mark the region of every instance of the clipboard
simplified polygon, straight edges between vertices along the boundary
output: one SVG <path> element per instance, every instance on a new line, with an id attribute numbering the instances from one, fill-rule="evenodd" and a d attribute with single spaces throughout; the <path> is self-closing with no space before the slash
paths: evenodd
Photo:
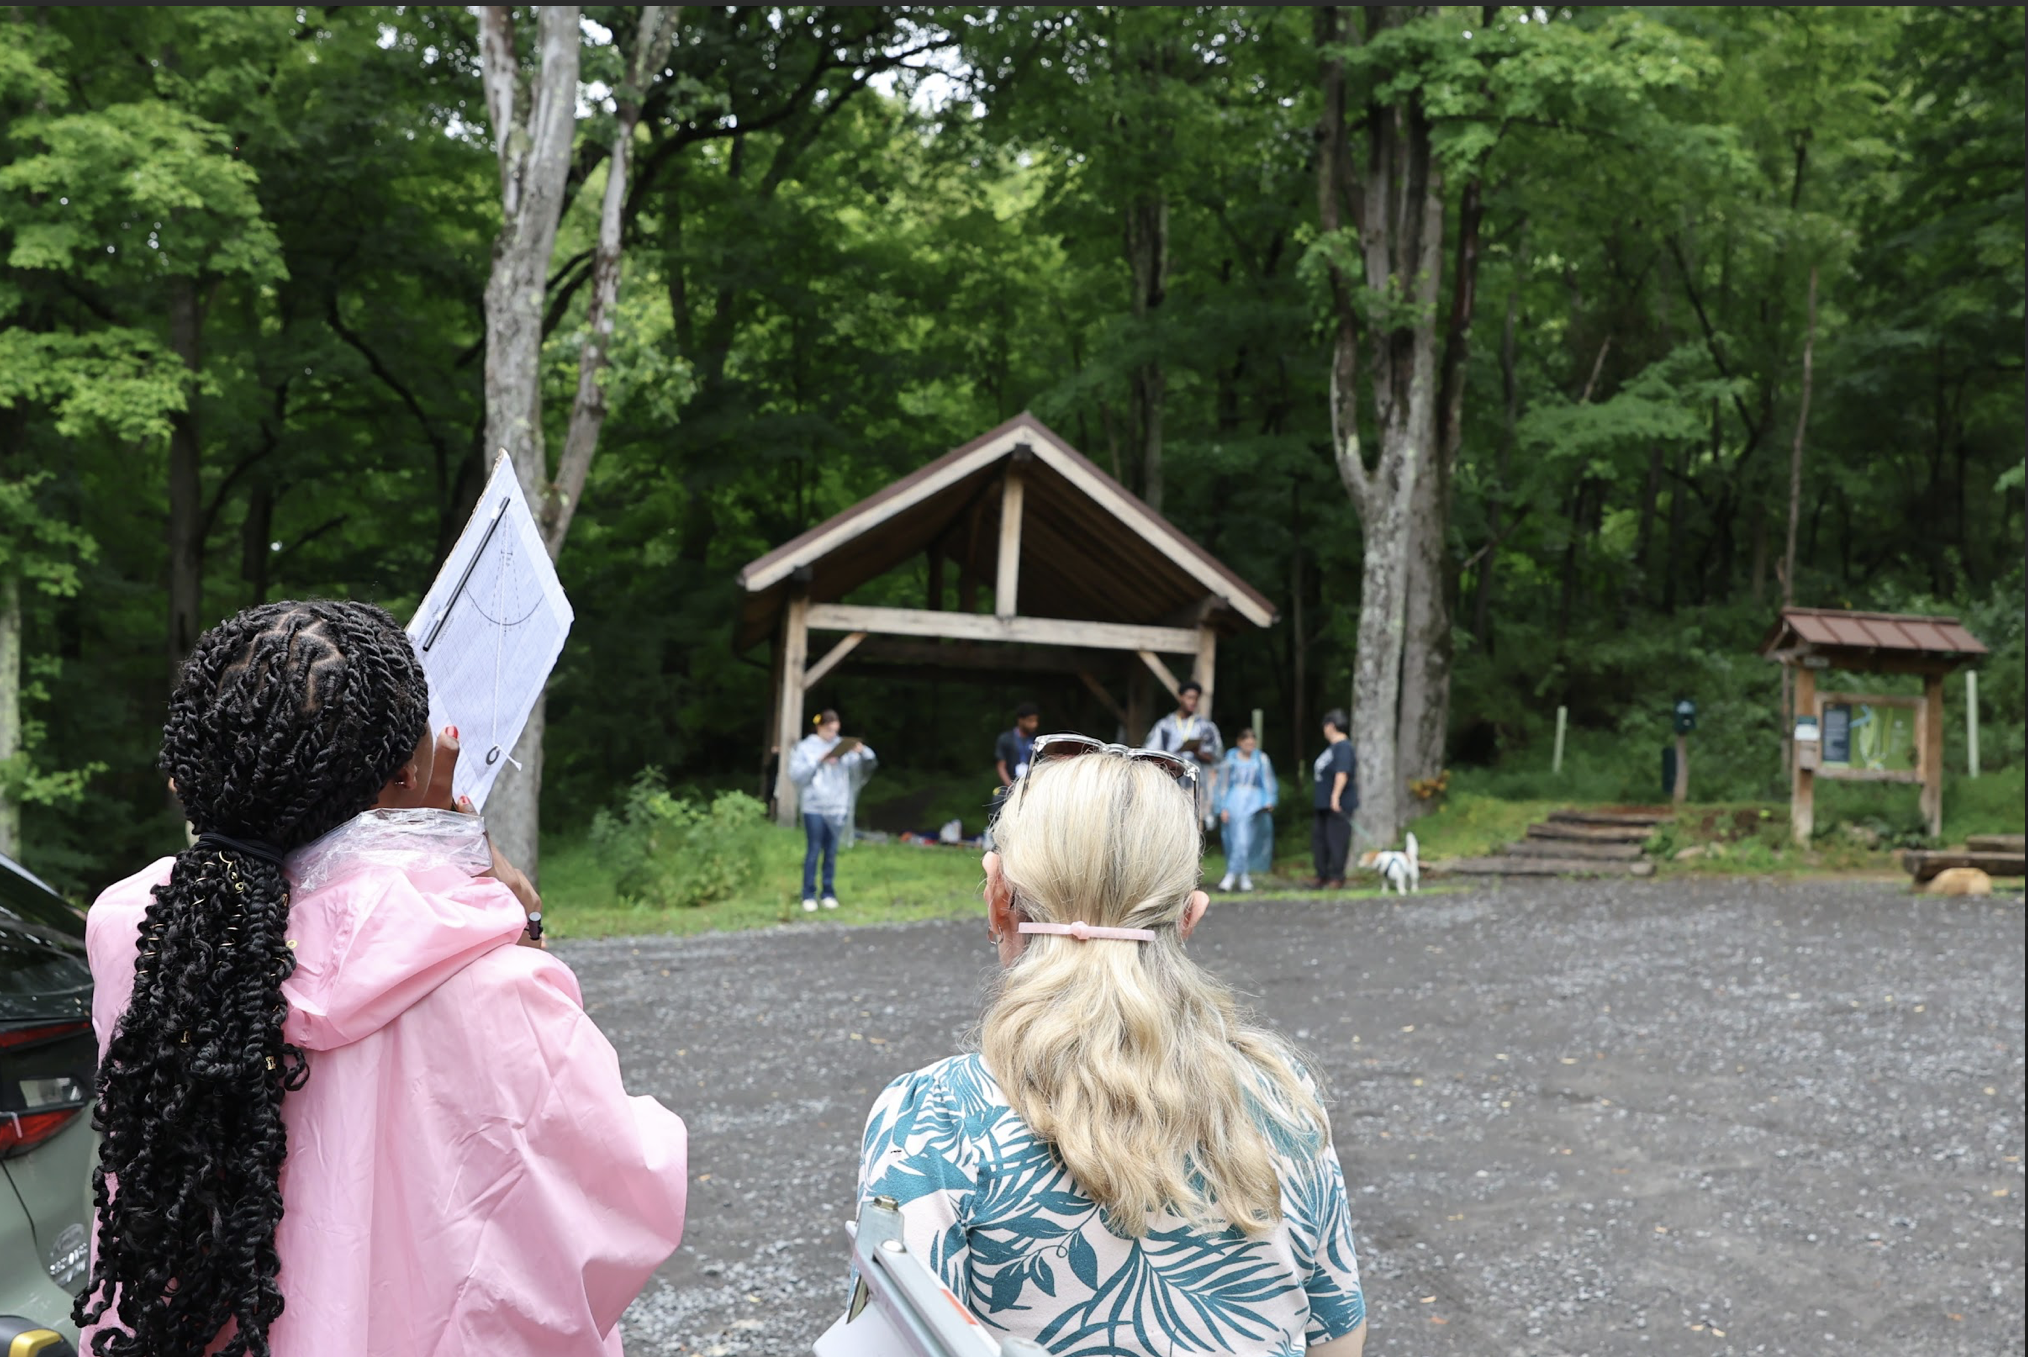
<path id="1" fill-rule="evenodd" d="M 500 455 L 470 518 L 406 629 L 430 684 L 430 728 L 457 725 L 463 748 L 454 776 L 453 795 L 468 796 L 480 810 L 500 772 L 513 761 L 510 755 L 559 656 L 574 617 L 509 457 Z"/>

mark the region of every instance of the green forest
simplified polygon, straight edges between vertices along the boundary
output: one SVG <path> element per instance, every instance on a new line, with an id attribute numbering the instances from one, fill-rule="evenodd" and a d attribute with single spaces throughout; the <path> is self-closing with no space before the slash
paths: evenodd
<path id="1" fill-rule="evenodd" d="M 201 629 L 255 601 L 315 595 L 374 599 L 406 621 L 467 518 L 512 415 L 577 621 L 547 697 L 540 816 L 545 837 L 576 841 L 651 768 L 676 790 L 762 792 L 769 653 L 733 649 L 739 567 L 929 460 L 1027 409 L 1269 597 L 1280 620 L 1221 649 L 1217 712 L 1228 734 L 1256 708 L 1284 776 L 1307 767 L 1319 715 L 1398 669 L 1402 701 L 1434 702 L 1434 735 L 1403 745 L 1400 774 L 1491 795 L 1655 801 L 1673 701 L 1699 703 L 1693 800 L 1785 798 L 1781 673 L 1755 651 L 1781 604 L 1957 615 L 1994 652 L 1980 667 L 1981 773 L 2020 805 L 2024 674 L 2024 21 L 2020 7 L 872 7 L 826 8 L 4 7 L 0 25 L 0 848 L 82 896 L 180 843 L 181 820 L 153 763 L 169 684 Z M 879 751 L 888 789 L 991 786 L 993 738 L 1020 699 L 1042 703 L 1045 730 L 1097 723 L 1077 680 L 933 686 L 848 668 L 814 694 Z M 1362 605 L 1388 458 L 1409 451 L 1423 466 L 1406 651 L 1373 651 L 1380 615 Z M 1948 681 L 1947 797 L 1967 784 L 1963 676 Z M 1556 709 L 1571 725 L 1565 768 L 1549 773 Z M 919 600 L 924 572 L 878 586 Z M 528 390 L 502 405 L 516 352 Z"/>

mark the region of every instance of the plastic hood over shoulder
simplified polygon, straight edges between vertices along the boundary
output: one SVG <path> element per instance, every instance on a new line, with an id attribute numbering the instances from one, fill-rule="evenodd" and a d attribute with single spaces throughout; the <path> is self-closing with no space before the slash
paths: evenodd
<path id="1" fill-rule="evenodd" d="M 574 974 L 548 953 L 514 945 L 526 925 L 519 902 L 484 870 L 491 864 L 481 820 L 444 811 L 368 812 L 290 856 L 290 935 L 298 966 L 283 988 L 290 1007 L 284 1036 L 308 1052 L 309 1081 L 283 1103 L 289 1139 L 278 1246 L 286 1310 L 270 1334 L 275 1357 L 541 1357 L 618 1352 L 620 1313 L 680 1241 L 687 1180 L 684 1124 L 652 1099 L 626 1096 L 613 1047 L 584 1013 Z M 131 996 L 138 933 L 154 886 L 169 879 L 170 858 L 106 890 L 90 912 L 86 937 L 95 979 L 94 1020 L 102 1054 Z"/>

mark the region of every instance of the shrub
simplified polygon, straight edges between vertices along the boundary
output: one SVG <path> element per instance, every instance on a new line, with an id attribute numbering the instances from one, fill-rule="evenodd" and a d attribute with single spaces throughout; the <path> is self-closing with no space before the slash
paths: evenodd
<path id="1" fill-rule="evenodd" d="M 618 812 L 600 810 L 593 823 L 592 839 L 615 873 L 617 895 L 624 904 L 640 907 L 697 907 L 730 898 L 755 883 L 770 830 L 763 803 L 741 792 L 721 792 L 708 803 L 671 795 L 659 770 L 649 768 L 638 776 Z"/>

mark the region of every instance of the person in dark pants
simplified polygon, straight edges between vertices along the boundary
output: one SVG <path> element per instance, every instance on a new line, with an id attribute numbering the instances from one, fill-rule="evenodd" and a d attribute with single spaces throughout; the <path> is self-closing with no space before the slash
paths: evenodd
<path id="1" fill-rule="evenodd" d="M 1032 702 L 1023 702 L 1015 709 L 1015 724 L 999 736 L 996 745 L 996 768 L 1001 794 L 1026 773 L 1039 722 L 1039 708 Z"/>
<path id="2" fill-rule="evenodd" d="M 1347 719 L 1343 711 L 1335 708 L 1323 717 L 1323 731 L 1328 744 L 1313 764 L 1314 782 L 1312 845 L 1315 875 L 1307 885 L 1326 889 L 1342 887 L 1351 834 L 1351 812 L 1357 808 L 1356 773 L 1357 759 L 1346 732 Z"/>

